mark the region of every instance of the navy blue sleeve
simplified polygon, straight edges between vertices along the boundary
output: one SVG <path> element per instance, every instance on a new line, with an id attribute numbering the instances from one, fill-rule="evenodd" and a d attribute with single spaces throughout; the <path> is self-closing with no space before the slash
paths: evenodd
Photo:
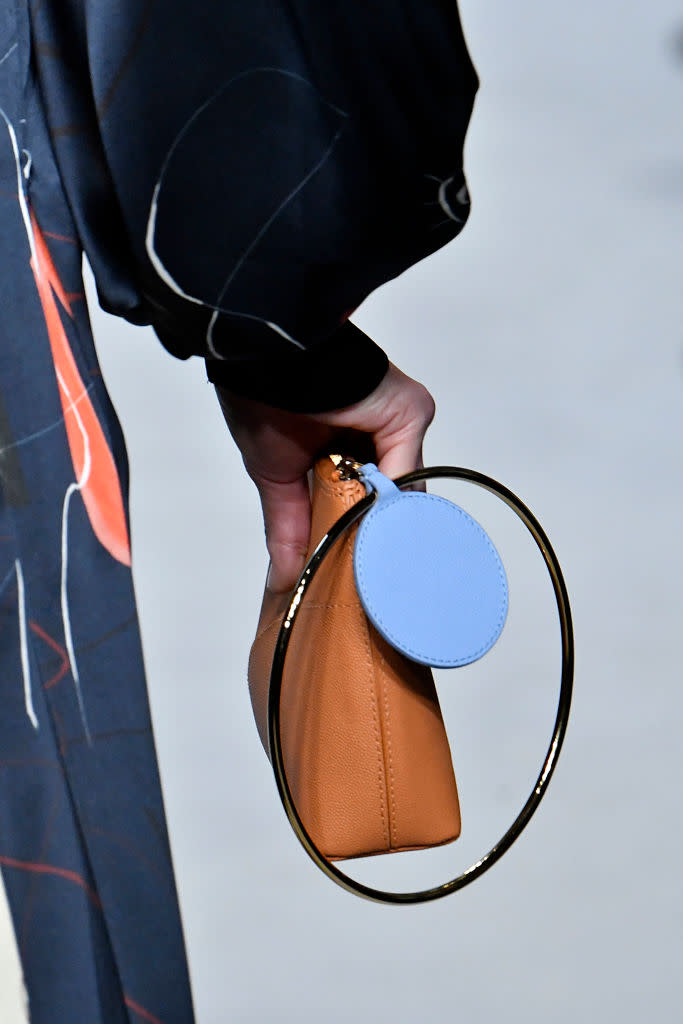
<path id="1" fill-rule="evenodd" d="M 372 391 L 387 370 L 386 355 L 347 318 L 371 291 L 452 239 L 463 227 L 470 208 L 461 153 L 478 82 L 462 36 L 456 5 L 445 0 L 253 0 L 249 1 L 123 0 L 111 5 L 92 0 L 34 0 L 35 55 L 60 173 L 105 307 L 135 322 L 152 324 L 165 347 L 177 357 L 204 356 L 210 379 L 240 393 L 284 408 L 313 411 L 350 405 Z"/>

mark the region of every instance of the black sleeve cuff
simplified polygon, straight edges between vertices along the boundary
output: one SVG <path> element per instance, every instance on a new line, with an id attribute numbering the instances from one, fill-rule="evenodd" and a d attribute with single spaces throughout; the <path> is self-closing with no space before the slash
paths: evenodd
<path id="1" fill-rule="evenodd" d="M 208 380 L 240 396 L 293 412 L 315 413 L 345 408 L 358 402 L 374 391 L 386 374 L 388 367 L 388 357 L 374 342 L 348 320 L 321 344 L 289 353 L 286 358 L 279 359 L 271 357 L 245 361 L 206 359 Z"/>

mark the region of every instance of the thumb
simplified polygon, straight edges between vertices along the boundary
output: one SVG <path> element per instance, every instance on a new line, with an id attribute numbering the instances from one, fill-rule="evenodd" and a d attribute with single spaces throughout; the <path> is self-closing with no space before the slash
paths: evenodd
<path id="1" fill-rule="evenodd" d="M 422 445 L 427 430 L 434 417 L 435 407 L 433 398 L 423 385 L 407 376 L 392 364 L 383 380 L 373 393 L 356 405 L 328 416 L 328 421 L 339 427 L 346 427 L 363 432 L 372 438 L 376 456 L 375 460 L 381 472 L 391 478 L 395 478 L 422 466 Z"/>
<path id="2" fill-rule="evenodd" d="M 306 476 L 290 482 L 280 482 L 263 479 L 254 479 L 261 499 L 266 537 L 266 544 L 271 561 L 266 588 L 275 593 L 289 592 L 295 585 L 304 567 L 309 540 L 311 515 L 309 490 Z"/>

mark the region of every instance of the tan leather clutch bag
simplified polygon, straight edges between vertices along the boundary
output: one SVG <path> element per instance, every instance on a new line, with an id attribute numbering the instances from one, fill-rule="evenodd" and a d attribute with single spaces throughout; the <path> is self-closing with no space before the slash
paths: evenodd
<path id="1" fill-rule="evenodd" d="M 287 779 L 300 817 L 315 844 L 328 859 L 341 859 L 436 846 L 455 840 L 460 832 L 460 811 L 449 746 L 430 669 L 406 659 L 387 644 L 368 621 L 355 590 L 352 560 L 355 526 L 332 549 L 314 579 L 300 609 L 286 658 L 281 699 L 281 733 Z M 291 597 L 266 592 L 249 661 L 249 688 L 261 741 L 267 751 L 267 705 L 271 666 L 280 624 Z M 366 493 L 363 484 L 355 480 L 343 481 L 332 459 L 326 456 L 315 466 L 312 495 L 313 518 L 309 556 L 333 523 Z"/>

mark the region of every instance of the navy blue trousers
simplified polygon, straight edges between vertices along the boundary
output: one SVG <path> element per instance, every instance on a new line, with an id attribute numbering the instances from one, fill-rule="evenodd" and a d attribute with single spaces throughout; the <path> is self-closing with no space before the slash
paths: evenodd
<path id="1" fill-rule="evenodd" d="M 0 863 L 15 928 L 34 1024 L 114 1024 L 139 1021 L 190 1024 L 193 1012 L 145 684 L 130 566 L 127 465 L 123 439 L 99 371 L 83 293 L 80 244 L 60 184 L 28 61 L 27 26 L 10 2 L 0 17 L 0 545 Z"/>

